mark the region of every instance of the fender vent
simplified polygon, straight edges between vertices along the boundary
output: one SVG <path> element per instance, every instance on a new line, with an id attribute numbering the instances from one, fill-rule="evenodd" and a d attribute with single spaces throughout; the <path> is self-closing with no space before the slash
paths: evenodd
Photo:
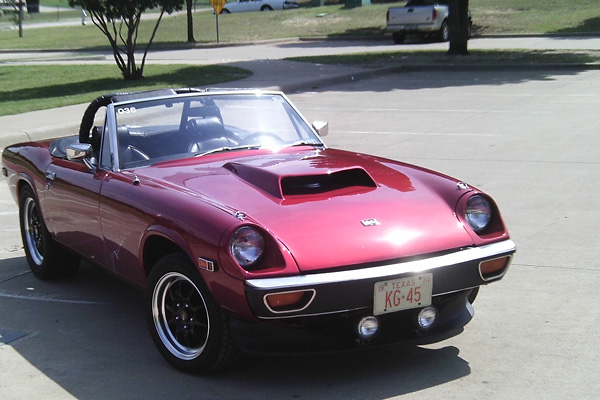
<path id="1" fill-rule="evenodd" d="M 294 195 L 307 195 L 324 193 L 351 187 L 362 187 L 375 188 L 376 184 L 366 171 L 355 167 L 354 169 L 344 170 L 322 175 L 291 176 L 282 178 L 281 183 L 281 188 L 283 196 Z"/>

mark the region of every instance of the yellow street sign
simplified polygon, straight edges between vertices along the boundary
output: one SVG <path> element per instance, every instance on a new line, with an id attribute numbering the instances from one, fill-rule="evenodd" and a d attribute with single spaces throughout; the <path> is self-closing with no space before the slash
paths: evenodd
<path id="1" fill-rule="evenodd" d="M 222 12 L 223 8 L 226 3 L 226 0 L 210 0 L 210 2 L 214 9 L 216 13 L 216 14 L 220 14 Z"/>

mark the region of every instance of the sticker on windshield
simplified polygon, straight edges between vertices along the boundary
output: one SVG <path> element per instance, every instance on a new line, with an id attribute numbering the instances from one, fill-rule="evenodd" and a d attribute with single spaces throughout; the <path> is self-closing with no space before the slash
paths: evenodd
<path id="1" fill-rule="evenodd" d="M 123 107 L 117 109 L 117 113 L 121 115 L 124 114 L 129 114 L 134 113 L 137 111 L 135 107 Z"/>

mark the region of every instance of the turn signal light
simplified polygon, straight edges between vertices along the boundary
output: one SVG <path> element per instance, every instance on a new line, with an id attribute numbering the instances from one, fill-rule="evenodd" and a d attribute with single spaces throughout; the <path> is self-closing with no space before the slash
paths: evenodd
<path id="1" fill-rule="evenodd" d="M 484 261 L 479 264 L 479 268 L 481 276 L 484 280 L 487 280 L 501 276 L 505 272 L 509 265 L 511 257 L 510 256 L 507 256 L 485 261 Z"/>
<path id="2" fill-rule="evenodd" d="M 309 290 L 293 291 L 289 292 L 275 293 L 265 295 L 264 300 L 268 308 L 273 312 L 288 312 L 301 310 L 307 307 L 313 299 L 315 295 L 315 289 L 311 289 Z"/>

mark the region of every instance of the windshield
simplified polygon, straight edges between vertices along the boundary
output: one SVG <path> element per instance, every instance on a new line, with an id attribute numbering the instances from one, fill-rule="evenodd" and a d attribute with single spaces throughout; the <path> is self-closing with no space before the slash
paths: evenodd
<path id="1" fill-rule="evenodd" d="M 114 109 L 117 128 L 117 136 L 120 167 L 123 169 L 140 166 L 171 159 L 207 155 L 215 152 L 262 148 L 277 149 L 282 147 L 300 144 L 322 145 L 321 141 L 282 95 L 278 94 L 225 94 L 185 96 L 147 101 L 130 102 L 117 104 Z"/>

